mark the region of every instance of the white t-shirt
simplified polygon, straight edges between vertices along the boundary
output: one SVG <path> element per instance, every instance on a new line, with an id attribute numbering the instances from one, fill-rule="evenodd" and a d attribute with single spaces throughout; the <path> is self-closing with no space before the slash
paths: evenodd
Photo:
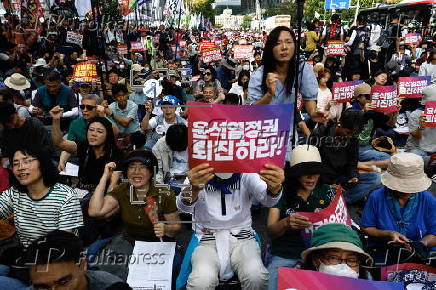
<path id="1" fill-rule="evenodd" d="M 176 124 L 177 123 L 171 124 L 167 123 L 164 118 L 163 120 L 163 124 L 159 125 L 158 125 L 157 121 L 157 117 L 152 117 L 149 121 L 149 125 L 151 129 L 155 129 L 156 127 L 156 132 L 159 134 L 163 134 L 167 132 L 168 128 L 172 125 Z M 186 120 L 183 120 L 183 124 L 187 125 L 187 124 Z"/>
<path id="2" fill-rule="evenodd" d="M 172 160 L 172 164 L 170 169 L 170 173 L 173 175 L 178 174 L 183 174 L 187 172 L 188 170 L 188 154 L 186 150 L 181 152 L 175 151 L 173 153 Z"/>

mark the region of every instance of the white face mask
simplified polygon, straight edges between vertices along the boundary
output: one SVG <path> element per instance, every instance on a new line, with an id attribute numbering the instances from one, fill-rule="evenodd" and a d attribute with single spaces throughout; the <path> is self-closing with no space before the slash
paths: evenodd
<path id="1" fill-rule="evenodd" d="M 122 63 L 119 67 L 120 69 L 124 69 L 125 67 Z"/>
<path id="2" fill-rule="evenodd" d="M 320 265 L 318 271 L 327 274 L 352 278 L 358 278 L 360 274 L 356 272 L 346 264 L 328 265 L 326 265 L 321 262 L 320 261 Z"/>
<path id="3" fill-rule="evenodd" d="M 242 68 L 244 70 L 249 70 L 250 69 L 249 65 L 243 65 Z"/>
<path id="4" fill-rule="evenodd" d="M 215 173 L 216 176 L 221 179 L 228 179 L 232 177 L 233 173 Z"/>

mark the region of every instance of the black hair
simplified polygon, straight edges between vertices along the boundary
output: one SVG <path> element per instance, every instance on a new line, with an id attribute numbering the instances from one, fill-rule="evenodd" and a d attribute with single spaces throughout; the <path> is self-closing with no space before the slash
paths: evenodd
<path id="1" fill-rule="evenodd" d="M 243 85 L 242 82 L 242 78 L 245 76 L 247 76 L 250 81 L 250 76 L 251 76 L 250 72 L 247 70 L 243 70 L 239 73 L 237 83 L 238 81 L 238 85 L 242 86 Z"/>
<path id="2" fill-rule="evenodd" d="M 115 138 L 112 126 L 112 124 L 107 118 L 101 117 L 96 117 L 92 119 L 91 119 L 88 124 L 86 129 L 86 133 L 88 132 L 90 125 L 97 122 L 102 124 L 105 128 L 106 132 L 106 138 L 104 144 L 104 150 L 106 154 L 110 154 L 110 152 L 114 153 L 113 152 L 119 149 L 116 147 Z"/>
<path id="3" fill-rule="evenodd" d="M 17 112 L 13 104 L 6 102 L 1 102 L 0 105 L 0 124 L 4 125 L 10 122 L 13 115 L 17 113 Z"/>
<path id="4" fill-rule="evenodd" d="M 7 102 L 13 100 L 13 96 L 9 89 L 5 87 L 1 88 L 0 89 L 0 95 L 3 96 L 3 102 Z"/>
<path id="5" fill-rule="evenodd" d="M 30 246 L 27 249 L 25 256 L 25 265 L 43 265 L 62 262 L 68 262 L 79 263 L 82 257 L 82 250 L 83 250 L 81 241 L 75 234 L 62 230 L 54 230 L 32 242 Z"/>
<path id="6" fill-rule="evenodd" d="M 120 75 L 119 71 L 117 69 L 113 68 L 114 69 L 109 70 L 108 75 L 112 73 L 119 75 Z"/>
<path id="7" fill-rule="evenodd" d="M 431 63 L 435 54 L 436 54 L 436 49 L 432 49 L 434 50 L 431 50 L 429 55 L 427 59 L 427 63 Z"/>
<path id="8" fill-rule="evenodd" d="M 224 99 L 223 104 L 230 105 L 241 105 L 240 103 L 240 99 L 238 95 L 233 93 L 227 93 L 225 96 L 225 101 Z"/>
<path id="9" fill-rule="evenodd" d="M 270 73 L 276 71 L 276 62 L 273 53 L 273 49 L 276 45 L 281 32 L 284 31 L 289 32 L 294 43 L 296 42 L 296 38 L 294 32 L 289 28 L 285 26 L 278 26 L 271 31 L 266 41 L 262 61 L 263 68 L 262 85 L 262 90 L 265 95 L 267 91 L 266 79 L 269 72 Z M 296 49 L 294 49 L 294 54 L 290 62 L 285 82 L 286 90 L 289 94 L 294 86 L 296 54 Z"/>
<path id="10" fill-rule="evenodd" d="M 314 23 L 312 22 L 308 22 L 307 25 L 307 30 L 310 31 L 315 31 L 316 28 Z"/>
<path id="11" fill-rule="evenodd" d="M 54 185 L 58 182 L 59 176 L 59 172 L 51 160 L 51 156 L 49 150 L 41 146 L 33 146 L 36 144 L 28 144 L 24 145 L 18 145 L 12 150 L 13 154 L 9 158 L 10 164 L 13 164 L 13 159 L 16 152 L 20 152 L 27 156 L 35 157 L 39 162 L 39 169 L 41 173 L 42 179 L 45 186 L 50 187 Z M 11 183 L 14 188 L 21 192 L 28 192 L 27 187 L 20 184 L 13 174 L 11 176 Z"/>
<path id="12" fill-rule="evenodd" d="M 176 124 L 171 126 L 170 126 L 167 131 L 165 136 L 165 140 L 169 148 L 173 151 L 178 151 L 178 152 L 186 150 L 188 145 L 188 130 L 185 124 Z"/>
<path id="13" fill-rule="evenodd" d="M 333 22 L 340 20 L 340 16 L 337 14 L 332 14 L 331 19 L 330 17 L 332 23 Z"/>
<path id="14" fill-rule="evenodd" d="M 398 19 L 399 19 L 399 17 L 398 13 L 394 12 L 395 13 L 392 13 L 390 18 L 391 20 Z"/>
<path id="15" fill-rule="evenodd" d="M 352 130 L 358 134 L 363 128 L 363 126 L 365 122 L 364 112 L 360 110 L 356 110 L 351 109 L 344 111 L 341 116 L 340 121 L 341 127 L 344 128 Z"/>
<path id="16" fill-rule="evenodd" d="M 203 70 L 204 68 L 202 75 L 204 78 L 204 73 L 206 70 L 210 70 L 211 74 L 212 72 L 212 77 L 211 81 L 215 81 L 216 77 L 216 72 L 214 67 L 210 65 L 205 65 L 204 67 L 203 65 Z"/>
<path id="17" fill-rule="evenodd" d="M 61 81 L 61 76 L 59 72 L 54 70 L 50 70 L 52 71 L 48 72 L 44 79 L 45 81 L 52 82 L 56 82 Z"/>
<path id="18" fill-rule="evenodd" d="M 123 84 L 116 84 L 112 86 L 112 95 L 115 99 L 116 95 L 120 92 L 124 92 L 122 93 L 128 94 L 128 90 L 126 86 Z"/>
<path id="19" fill-rule="evenodd" d="M 366 21 L 365 15 L 364 17 L 362 14 L 359 14 L 357 18 L 357 22 L 361 23 L 365 23 Z"/>

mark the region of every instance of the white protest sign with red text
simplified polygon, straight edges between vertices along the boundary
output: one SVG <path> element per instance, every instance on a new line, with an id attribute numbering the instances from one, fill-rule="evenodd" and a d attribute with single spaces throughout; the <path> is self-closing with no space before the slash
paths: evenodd
<path id="1" fill-rule="evenodd" d="M 425 127 L 436 127 L 436 101 L 427 101 L 425 107 L 425 111 L 424 113 L 426 117 Z"/>
<path id="2" fill-rule="evenodd" d="M 140 52 L 144 51 L 144 44 L 143 46 L 142 42 L 130 42 L 131 46 L 131 51 L 134 52 Z"/>
<path id="3" fill-rule="evenodd" d="M 405 37 L 405 44 L 408 45 L 418 45 L 421 38 L 419 33 L 407 33 Z"/>
<path id="4" fill-rule="evenodd" d="M 203 53 L 202 58 L 204 63 L 207 63 L 221 60 L 222 58 L 222 57 L 220 49 L 216 49 L 214 50 L 210 50 L 206 52 Z"/>
<path id="5" fill-rule="evenodd" d="M 399 90 L 398 94 L 404 96 L 408 98 L 421 98 L 422 96 L 422 90 L 429 85 L 430 85 L 431 81 L 431 77 L 429 76 L 419 76 L 415 77 L 399 77 L 399 81 L 398 84 Z"/>
<path id="6" fill-rule="evenodd" d="M 332 87 L 333 99 L 338 103 L 343 103 L 351 101 L 354 95 L 354 91 L 357 86 L 363 83 L 362 79 L 357 81 L 343 82 L 334 82 Z"/>
<path id="7" fill-rule="evenodd" d="M 379 112 L 388 113 L 394 112 L 398 110 L 397 103 L 397 86 L 383 86 L 375 85 L 371 87 L 371 104 L 375 106 L 375 111 Z"/>
<path id="8" fill-rule="evenodd" d="M 233 47 L 234 57 L 235 59 L 246 60 L 248 60 L 252 58 L 253 56 L 253 45 L 236 45 Z"/>
<path id="9" fill-rule="evenodd" d="M 192 168 L 207 161 L 215 172 L 250 173 L 259 172 L 267 162 L 283 168 L 289 136 L 290 125 L 293 114 L 292 104 L 288 104 L 261 106 L 246 106 L 211 104 L 189 102 L 188 118 L 189 122 L 188 131 L 188 139 L 189 167 Z"/>
<path id="10" fill-rule="evenodd" d="M 345 55 L 344 42 L 345 41 L 332 40 L 334 41 L 328 41 L 327 44 L 327 55 L 331 56 L 340 55 Z"/>

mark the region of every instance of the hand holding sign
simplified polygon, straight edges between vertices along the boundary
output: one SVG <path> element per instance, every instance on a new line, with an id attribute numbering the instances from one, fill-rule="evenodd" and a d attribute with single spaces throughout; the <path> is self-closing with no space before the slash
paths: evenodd
<path id="1" fill-rule="evenodd" d="M 192 197 L 194 201 L 195 201 L 197 197 L 198 191 L 204 187 L 204 184 L 206 184 L 214 177 L 213 173 L 214 169 L 210 167 L 208 163 L 203 163 L 193 168 L 189 171 L 187 172 L 187 176 L 192 187 L 193 196 Z"/>
<path id="2" fill-rule="evenodd" d="M 293 213 L 289 215 L 287 219 L 288 220 L 288 224 L 290 228 L 295 230 L 300 229 L 304 229 L 312 225 L 308 217 L 303 216 L 297 213 Z"/>
<path id="3" fill-rule="evenodd" d="M 156 237 L 161 238 L 165 235 L 165 224 L 163 223 L 155 223 L 154 226 L 154 232 L 156 236 Z"/>
<path id="4" fill-rule="evenodd" d="M 260 173 L 260 178 L 264 181 L 266 182 L 268 190 L 274 195 L 278 194 L 282 187 L 282 183 L 283 183 L 285 179 L 284 175 L 284 171 L 283 169 L 271 164 L 265 164 L 264 167 L 268 169 L 266 170 L 261 170 Z"/>

